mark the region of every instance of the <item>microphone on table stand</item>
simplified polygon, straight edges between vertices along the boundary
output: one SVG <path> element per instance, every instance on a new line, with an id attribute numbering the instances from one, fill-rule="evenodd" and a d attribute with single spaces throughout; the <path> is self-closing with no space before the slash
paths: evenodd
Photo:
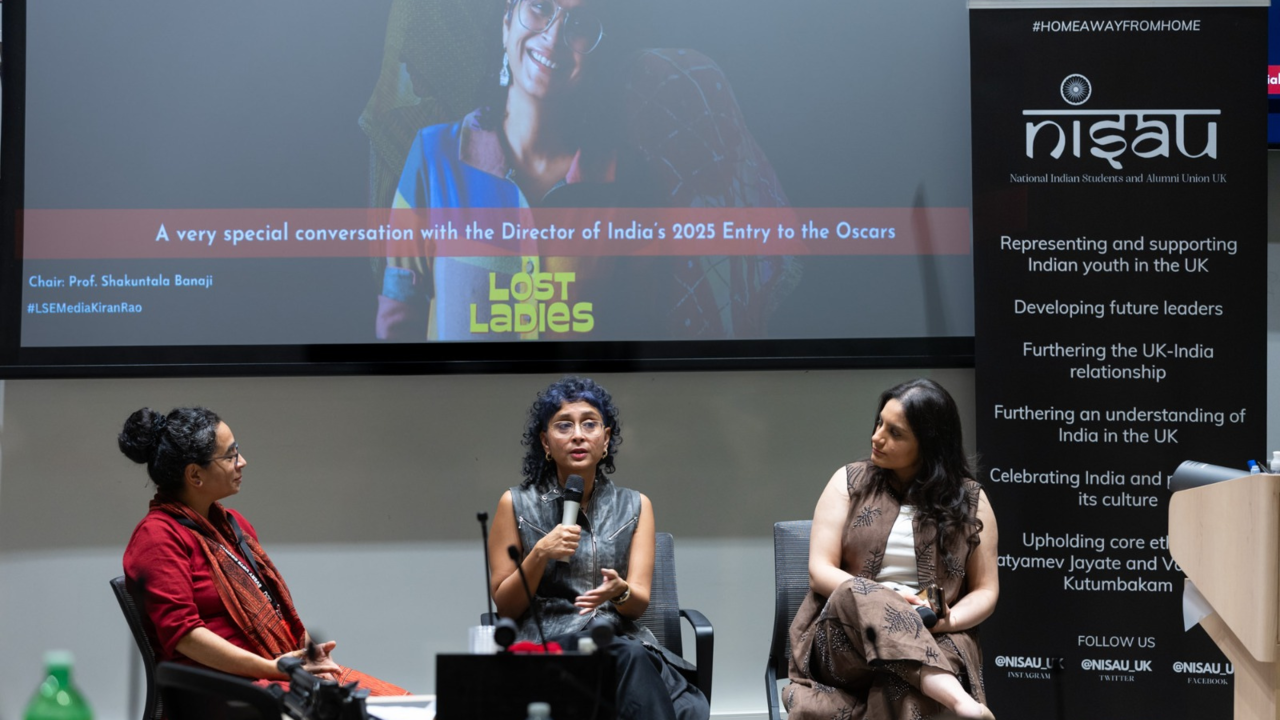
<path id="1" fill-rule="evenodd" d="M 487 526 L 488 512 L 479 512 L 476 516 L 481 528 L 484 553 L 485 581 L 485 595 L 490 614 L 496 617 L 496 610 L 490 589 L 491 570 L 487 553 L 488 539 Z"/>
<path id="2" fill-rule="evenodd" d="M 514 621 L 508 618 L 500 618 L 497 614 L 489 583 L 491 577 L 491 570 L 487 551 L 488 541 L 487 524 L 488 512 L 479 512 L 476 517 L 481 527 L 484 554 L 485 574 L 485 595 L 490 616 L 493 620 L 494 626 L 494 641 L 504 649 L 514 643 L 518 630 Z"/>
<path id="3" fill-rule="evenodd" d="M 547 651 L 547 642 L 543 631 L 541 619 L 535 597 L 531 591 L 525 574 L 523 570 L 519 551 L 515 545 L 508 545 L 508 555 L 516 565 L 517 570 L 534 616 L 540 638 L 544 651 Z"/>

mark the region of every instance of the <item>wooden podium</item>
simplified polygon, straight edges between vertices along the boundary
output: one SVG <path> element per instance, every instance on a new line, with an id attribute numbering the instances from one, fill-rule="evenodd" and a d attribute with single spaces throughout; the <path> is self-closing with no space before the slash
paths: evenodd
<path id="1" fill-rule="evenodd" d="M 1200 622 L 1234 667 L 1234 720 L 1280 720 L 1278 660 L 1280 641 L 1280 475 L 1260 474 L 1180 491 L 1172 495 L 1169 508 L 1169 549 L 1172 557 L 1216 611 Z"/>

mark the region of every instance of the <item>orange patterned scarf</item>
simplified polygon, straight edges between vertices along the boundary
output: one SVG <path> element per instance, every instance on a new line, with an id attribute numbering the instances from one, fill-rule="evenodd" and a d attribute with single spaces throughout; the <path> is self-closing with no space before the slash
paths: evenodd
<path id="1" fill-rule="evenodd" d="M 268 660 L 302 647 L 305 629 L 296 611 L 287 587 L 271 560 L 257 542 L 247 534 L 243 537 L 258 567 L 258 578 L 279 605 L 279 613 L 240 564 L 223 549 L 235 552 L 237 544 L 229 516 L 219 503 L 212 504 L 208 520 L 183 503 L 163 498 L 158 495 L 151 502 L 150 507 L 193 523 L 205 554 L 211 566 L 214 585 L 230 616 L 252 644 L 252 651 Z"/>

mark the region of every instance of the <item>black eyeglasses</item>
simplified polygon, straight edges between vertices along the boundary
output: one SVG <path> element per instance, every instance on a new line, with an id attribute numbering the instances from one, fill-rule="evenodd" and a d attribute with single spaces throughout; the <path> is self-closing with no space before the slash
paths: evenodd
<path id="1" fill-rule="evenodd" d="M 229 449 L 233 452 L 229 454 L 212 458 L 211 461 L 228 459 L 232 460 L 232 466 L 235 467 L 238 463 L 240 459 L 240 450 L 237 443 L 233 443 Z"/>
<path id="2" fill-rule="evenodd" d="M 599 44 L 604 35 L 602 23 L 596 16 L 581 10 L 565 10 L 558 4 L 550 0 L 517 0 L 516 14 L 522 26 L 535 33 L 543 33 L 563 16 L 561 34 L 567 46 L 578 54 L 587 54 L 594 50 Z"/>

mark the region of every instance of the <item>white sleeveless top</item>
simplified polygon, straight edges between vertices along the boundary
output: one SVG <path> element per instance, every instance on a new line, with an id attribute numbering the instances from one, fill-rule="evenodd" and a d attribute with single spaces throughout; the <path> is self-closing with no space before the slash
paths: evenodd
<path id="1" fill-rule="evenodd" d="M 901 505 L 888 539 L 881 569 L 876 578 L 877 582 L 898 591 L 906 589 L 914 593 L 919 591 L 919 582 L 913 529 L 914 507 L 909 505 Z"/>

